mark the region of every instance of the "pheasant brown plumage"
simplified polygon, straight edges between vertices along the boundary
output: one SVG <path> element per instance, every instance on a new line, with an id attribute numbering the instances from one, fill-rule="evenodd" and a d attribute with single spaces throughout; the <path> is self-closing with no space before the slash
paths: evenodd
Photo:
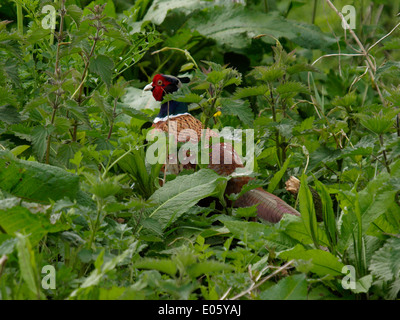
<path id="1" fill-rule="evenodd" d="M 176 135 L 175 141 L 182 142 L 192 141 L 197 142 L 202 139 L 203 131 L 203 125 L 200 121 L 188 113 L 186 104 L 174 101 L 170 101 L 161 105 L 160 111 L 153 124 L 153 128 Z M 208 168 L 213 170 L 219 174 L 225 176 L 233 175 L 226 186 L 225 194 L 239 193 L 247 183 L 254 178 L 247 176 L 236 176 L 235 172 L 237 168 L 244 168 L 243 164 L 239 156 L 230 143 L 224 142 L 212 144 L 209 156 L 209 163 Z M 238 198 L 233 205 L 236 207 L 245 207 L 257 205 L 257 215 L 261 218 L 273 223 L 279 222 L 284 214 L 300 215 L 300 213 L 277 196 L 267 192 L 261 188 L 257 188 L 248 191 Z M 153 82 L 144 88 L 144 90 L 151 90 L 156 101 L 162 101 L 165 94 L 174 92 L 180 88 L 183 82 L 189 82 L 189 78 L 180 78 L 158 74 L 153 78 Z M 211 137 L 218 136 L 214 131 L 206 128 L 206 142 Z"/>

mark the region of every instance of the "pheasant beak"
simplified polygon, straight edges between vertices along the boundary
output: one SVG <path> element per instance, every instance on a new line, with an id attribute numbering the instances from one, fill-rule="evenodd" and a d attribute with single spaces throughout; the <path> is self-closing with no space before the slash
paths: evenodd
<path id="1" fill-rule="evenodd" d="M 143 90 L 144 91 L 150 91 L 154 88 L 153 87 L 151 82 L 150 84 L 146 85 Z"/>

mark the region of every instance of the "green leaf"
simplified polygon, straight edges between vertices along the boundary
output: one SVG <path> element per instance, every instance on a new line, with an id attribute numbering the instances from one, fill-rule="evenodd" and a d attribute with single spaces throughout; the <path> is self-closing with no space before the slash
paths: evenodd
<path id="1" fill-rule="evenodd" d="M 307 179 L 304 173 L 301 178 L 300 189 L 298 194 L 299 200 L 299 204 L 301 216 L 304 222 L 305 227 L 308 233 L 313 240 L 316 247 L 318 247 L 319 240 L 318 237 L 318 228 L 315 209 L 311 191 L 308 186 Z"/>
<path id="2" fill-rule="evenodd" d="M 230 265 L 217 261 L 213 261 L 207 260 L 209 261 L 204 261 L 189 265 L 189 266 L 186 270 L 189 275 L 193 278 L 197 278 L 197 277 L 214 273 L 225 271 L 231 271 L 235 269 L 232 265 Z"/>
<path id="3" fill-rule="evenodd" d="M 276 284 L 264 291 L 260 293 L 260 298 L 263 300 L 305 300 L 307 297 L 307 285 L 306 276 L 303 274 L 291 275 L 293 276 L 286 277 L 281 280 Z"/>
<path id="4" fill-rule="evenodd" d="M 266 225 L 254 222 L 238 221 L 232 221 L 226 220 L 222 221 L 227 229 L 233 234 L 236 239 L 242 240 L 246 244 L 251 247 L 255 247 L 260 248 L 265 243 L 265 239 L 271 234 L 274 233 L 272 229 Z"/>
<path id="5" fill-rule="evenodd" d="M 83 10 L 81 8 L 74 4 L 67 6 L 67 13 L 73 20 L 76 24 L 79 29 L 83 14 Z"/>
<path id="6" fill-rule="evenodd" d="M 40 281 L 37 267 L 35 259 L 35 255 L 31 245 L 28 238 L 20 233 L 16 233 L 18 240 L 17 244 L 18 256 L 19 268 L 22 277 L 27 286 L 33 295 L 37 299 L 44 298 L 44 296 L 40 289 L 39 285 L 39 281 Z"/>
<path id="7" fill-rule="evenodd" d="M 145 258 L 138 261 L 133 264 L 133 268 L 144 269 L 157 270 L 164 273 L 171 275 L 169 276 L 174 276 L 177 272 L 177 267 L 175 262 L 169 259 L 159 259 L 149 258 Z"/>
<path id="8" fill-rule="evenodd" d="M 42 160 L 46 152 L 47 145 L 47 141 L 49 134 L 53 131 L 54 127 L 49 128 L 41 125 L 40 125 L 33 128 L 31 133 L 32 137 L 33 149 L 37 155 L 40 161 L 41 160 Z"/>
<path id="9" fill-rule="evenodd" d="M 216 188 L 221 184 L 226 183 L 227 179 L 218 175 L 214 171 L 207 169 L 203 169 L 193 174 L 180 176 L 173 180 L 167 183 L 161 188 L 155 191 L 156 192 L 148 199 L 155 204 L 155 209 L 152 210 L 150 217 L 159 221 L 163 230 L 170 225 L 180 216 L 200 200 L 206 197 L 213 196 L 220 197 L 221 188 Z"/>
<path id="10" fill-rule="evenodd" d="M 15 156 L 17 157 L 19 155 L 29 148 L 30 148 L 30 145 L 20 145 L 16 147 L 11 150 L 11 153 Z"/>
<path id="11" fill-rule="evenodd" d="M 21 122 L 20 114 L 19 113 L 17 109 L 9 105 L 3 105 L 5 106 L 0 106 L 0 120 L 8 124 L 15 124 Z"/>
<path id="12" fill-rule="evenodd" d="M 112 59 L 107 56 L 101 54 L 91 58 L 89 66 L 89 70 L 94 73 L 98 75 L 107 86 L 108 87 L 110 87 L 113 74 L 114 67 L 114 63 Z"/>
<path id="13" fill-rule="evenodd" d="M 279 85 L 276 89 L 276 90 L 280 95 L 282 99 L 286 99 L 291 98 L 295 96 L 300 93 L 304 93 L 309 94 L 309 92 L 305 85 L 299 82 L 293 81 L 289 81 Z"/>
<path id="14" fill-rule="evenodd" d="M 276 64 L 271 65 L 273 66 L 257 66 L 248 74 L 254 77 L 256 79 L 268 82 L 272 82 L 278 79 L 283 77 L 285 71 L 283 67 Z"/>
<path id="15" fill-rule="evenodd" d="M 388 117 L 388 115 L 376 115 L 372 117 L 367 116 L 363 114 L 361 122 L 360 120 L 360 122 L 364 127 L 373 132 L 379 135 L 384 133 L 388 131 L 394 124 L 394 122 L 393 117 Z"/>
<path id="16" fill-rule="evenodd" d="M 289 156 L 285 161 L 281 169 L 276 173 L 275 174 L 268 185 L 268 192 L 273 193 L 273 192 L 281 179 L 286 172 L 289 164 L 290 163 L 291 155 L 289 155 Z"/>
<path id="17" fill-rule="evenodd" d="M 335 249 L 337 244 L 338 232 L 335 215 L 333 208 L 333 203 L 329 193 L 326 187 L 319 181 L 315 179 L 316 188 L 321 199 L 322 207 L 322 213 L 325 231 L 327 237 L 330 245 L 331 251 L 335 252 Z"/>
<path id="18" fill-rule="evenodd" d="M 136 248 L 133 244 L 129 249 L 125 250 L 122 254 L 117 256 L 106 262 L 103 262 L 104 254 L 104 248 L 98 256 L 95 263 L 95 267 L 96 267 L 80 286 L 80 287 L 76 289 L 69 295 L 68 299 L 78 298 L 93 287 L 97 286 L 100 282 L 106 275 L 108 273 L 115 269 L 117 265 L 123 262 L 127 257 L 131 256 Z"/>
<path id="19" fill-rule="evenodd" d="M 8 209 L 0 210 L 0 225 L 5 232 L 10 235 L 14 235 L 18 232 L 22 231 L 29 236 L 30 241 L 33 245 L 37 245 L 44 235 L 48 233 L 52 233 L 68 229 L 69 226 L 61 223 L 51 224 L 47 217 L 46 217 L 41 213 L 33 214 L 26 208 L 18 206 L 13 207 Z"/>
<path id="20" fill-rule="evenodd" d="M 294 259 L 299 260 L 311 260 L 312 265 L 310 271 L 317 274 L 319 276 L 325 276 L 329 275 L 334 276 L 342 275 L 342 269 L 344 264 L 339 261 L 339 258 L 326 251 L 315 249 L 306 250 L 302 245 L 298 244 L 293 249 L 279 253 L 279 257 L 286 260 Z"/>
<path id="21" fill-rule="evenodd" d="M 79 177 L 60 168 L 31 161 L 20 160 L 14 157 L 12 154 L 0 151 L 0 189 L 8 192 L 16 196 L 38 202 L 49 202 L 49 199 L 56 200 L 66 197 L 73 199 L 75 198 L 79 189 Z"/>
<path id="22" fill-rule="evenodd" d="M 372 284 L 373 279 L 372 275 L 367 275 L 359 279 L 357 279 L 356 284 L 356 288 L 354 289 L 350 289 L 355 293 L 367 293 Z"/>
<path id="23" fill-rule="evenodd" d="M 251 45 L 253 37 L 262 34 L 272 35 L 276 38 L 284 37 L 306 48 L 314 49 L 327 47 L 335 42 L 333 38 L 322 33 L 318 27 L 304 23 L 287 20 L 273 12 L 265 14 L 264 12 L 252 10 L 240 5 L 234 6 L 223 6 L 206 9 L 195 15 L 188 20 L 188 27 L 197 31 L 204 36 L 214 39 L 217 43 L 235 49 L 241 49 Z M 271 37 L 262 37 L 260 40 L 270 44 L 276 41 Z"/>
<path id="24" fill-rule="evenodd" d="M 182 11 L 187 14 L 196 9 L 203 8 L 206 6 L 210 6 L 214 3 L 206 1 L 206 2 L 195 0 L 154 0 L 151 6 L 148 10 L 146 14 L 143 19 L 143 21 L 149 20 L 156 24 L 160 24 L 164 21 L 166 17 L 168 12 L 175 9 Z"/>
<path id="25" fill-rule="evenodd" d="M 235 210 L 235 212 L 234 216 L 244 218 L 256 217 L 257 215 L 257 207 L 255 204 L 254 206 L 248 207 L 240 207 Z"/>
<path id="26" fill-rule="evenodd" d="M 400 238 L 389 238 L 383 247 L 381 248 L 373 255 L 369 268 L 372 274 L 385 281 L 390 281 L 394 279 L 400 277 Z"/>
<path id="27" fill-rule="evenodd" d="M 230 115 L 237 116 L 242 122 L 250 127 L 251 127 L 254 119 L 254 115 L 250 107 L 250 105 L 248 101 L 238 100 L 234 100 L 227 98 L 222 98 L 220 99 L 221 107 L 221 111 L 223 116 L 225 114 Z"/>
<path id="28" fill-rule="evenodd" d="M 246 98 L 252 96 L 262 95 L 266 95 L 268 91 L 268 87 L 265 85 L 261 85 L 259 86 L 252 87 L 238 88 L 236 91 L 233 97 L 235 98 L 233 99 L 241 99 Z"/>

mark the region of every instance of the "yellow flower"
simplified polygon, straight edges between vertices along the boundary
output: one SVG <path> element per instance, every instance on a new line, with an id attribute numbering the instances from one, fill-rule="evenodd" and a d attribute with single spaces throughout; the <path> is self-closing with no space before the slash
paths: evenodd
<path id="1" fill-rule="evenodd" d="M 221 111 L 217 111 L 213 116 L 216 117 L 218 117 L 222 114 Z"/>

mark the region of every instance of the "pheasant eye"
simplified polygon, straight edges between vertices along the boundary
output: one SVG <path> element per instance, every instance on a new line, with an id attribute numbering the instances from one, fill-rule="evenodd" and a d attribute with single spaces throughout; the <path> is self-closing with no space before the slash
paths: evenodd
<path id="1" fill-rule="evenodd" d="M 163 84 L 162 80 L 158 80 L 157 83 L 157 85 L 161 86 Z"/>

